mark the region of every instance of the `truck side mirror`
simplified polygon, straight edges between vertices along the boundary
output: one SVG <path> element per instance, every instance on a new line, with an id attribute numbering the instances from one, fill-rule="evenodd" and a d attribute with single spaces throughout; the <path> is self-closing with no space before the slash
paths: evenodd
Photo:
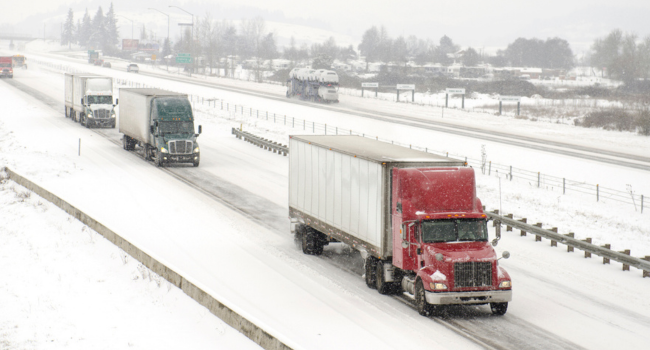
<path id="1" fill-rule="evenodd" d="M 119 103 L 119 99 L 116 99 L 115 101 L 115 105 L 118 105 Z"/>
<path id="2" fill-rule="evenodd" d="M 83 105 L 84 105 L 84 98 L 82 97 L 80 101 L 80 104 Z"/>
<path id="3" fill-rule="evenodd" d="M 154 126 L 152 126 L 154 125 L 150 126 L 150 133 L 153 134 L 154 132 Z"/>
<path id="4" fill-rule="evenodd" d="M 200 124 L 198 127 L 198 133 L 201 134 L 202 132 L 202 127 Z"/>

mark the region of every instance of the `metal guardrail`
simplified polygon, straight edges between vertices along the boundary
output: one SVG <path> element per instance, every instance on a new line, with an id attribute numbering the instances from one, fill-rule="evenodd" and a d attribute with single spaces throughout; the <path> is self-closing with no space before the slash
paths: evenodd
<path id="1" fill-rule="evenodd" d="M 650 255 L 643 258 L 637 258 L 630 256 L 630 250 L 628 249 L 620 252 L 611 250 L 609 243 L 603 246 L 599 246 L 591 243 L 591 238 L 581 240 L 574 238 L 574 233 L 564 234 L 557 233 L 557 227 L 550 230 L 541 228 L 541 223 L 534 225 L 526 224 L 526 219 L 514 220 L 512 213 L 504 216 L 498 214 L 498 209 L 493 212 L 486 212 L 486 215 L 496 221 L 494 225 L 505 224 L 508 232 L 513 228 L 521 230 L 521 236 L 531 233 L 536 235 L 536 241 L 541 241 L 541 237 L 551 240 L 551 246 L 555 246 L 559 243 L 567 245 L 567 251 L 572 252 L 576 248 L 585 252 L 585 258 L 589 258 L 593 254 L 603 258 L 603 264 L 606 264 L 613 260 L 623 264 L 623 271 L 629 271 L 630 265 L 643 271 L 643 277 L 650 277 Z"/>
<path id="2" fill-rule="evenodd" d="M 232 134 L 238 138 L 253 144 L 259 147 L 266 149 L 275 153 L 281 154 L 285 156 L 287 155 L 289 151 L 288 146 L 283 145 L 257 136 L 244 131 L 239 130 L 235 128 L 232 128 Z"/>
<path id="3" fill-rule="evenodd" d="M 557 227 L 550 230 L 543 229 L 540 223 L 533 225 L 528 224 L 526 219 L 514 220 L 512 213 L 504 216 L 498 214 L 498 209 L 493 212 L 486 212 L 486 215 L 495 221 L 495 225 L 505 224 L 507 226 L 506 230 L 511 231 L 513 227 L 521 231 L 522 236 L 529 232 L 536 235 L 536 241 L 541 241 L 541 237 L 551 240 L 551 246 L 557 246 L 557 242 L 567 245 L 567 251 L 572 252 L 576 248 L 585 252 L 585 258 L 591 257 L 592 253 L 603 258 L 603 264 L 606 264 L 613 260 L 623 264 L 623 271 L 629 271 L 631 265 L 632 266 L 643 271 L 643 277 L 650 277 L 650 255 L 643 258 L 637 258 L 630 256 L 630 250 L 626 250 L 619 252 L 609 249 L 610 245 L 600 246 L 591 243 L 591 237 L 584 240 L 575 239 L 573 233 L 565 234 L 561 234 L 557 233 Z M 289 152 L 288 147 L 232 127 L 232 134 L 238 138 L 273 152 L 286 156 Z"/>

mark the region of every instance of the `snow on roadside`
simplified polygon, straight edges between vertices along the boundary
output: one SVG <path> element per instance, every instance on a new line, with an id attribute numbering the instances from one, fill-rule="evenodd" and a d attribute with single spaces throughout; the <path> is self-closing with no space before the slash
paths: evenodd
<path id="1" fill-rule="evenodd" d="M 257 345 L 213 315 L 177 288 L 145 267 L 91 229 L 50 203 L 7 178 L 5 173 L 0 173 L 0 182 L 0 262 L 1 270 L 0 289 L 0 348 L 23 349 L 41 348 L 102 349 L 128 348 L 139 349 L 175 349 L 179 348 L 202 349 L 259 349 Z"/>

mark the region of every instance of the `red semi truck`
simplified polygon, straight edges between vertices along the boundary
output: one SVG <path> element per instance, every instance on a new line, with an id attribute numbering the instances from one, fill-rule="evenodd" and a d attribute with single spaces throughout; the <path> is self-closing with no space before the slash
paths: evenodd
<path id="1" fill-rule="evenodd" d="M 368 287 L 377 289 L 381 294 L 401 293 L 413 299 L 420 315 L 434 314 L 441 305 L 460 304 L 489 304 L 493 314 L 504 315 L 512 298 L 511 280 L 505 269 L 499 266 L 497 255 L 488 240 L 487 217 L 476 194 L 474 170 L 460 161 L 357 136 L 291 136 L 289 144 L 290 165 L 289 174 L 289 213 L 292 231 L 305 254 L 320 255 L 324 246 L 332 242 L 342 242 L 359 251 L 365 262 L 365 281 Z M 508 259 L 509 253 L 504 252 L 503 257 Z"/>
<path id="2" fill-rule="evenodd" d="M 6 56 L 4 57 L 0 57 L 0 77 L 6 77 L 13 78 L 13 66 L 12 57 L 10 56 Z"/>

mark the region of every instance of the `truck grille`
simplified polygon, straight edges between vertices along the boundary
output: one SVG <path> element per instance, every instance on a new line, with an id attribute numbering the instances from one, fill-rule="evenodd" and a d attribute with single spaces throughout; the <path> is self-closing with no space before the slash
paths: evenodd
<path id="1" fill-rule="evenodd" d="M 463 262 L 454 264 L 454 272 L 455 280 L 454 284 L 456 288 L 469 287 L 475 287 L 492 286 L 492 262 Z"/>
<path id="2" fill-rule="evenodd" d="M 95 118 L 109 118 L 110 116 L 110 111 L 106 109 L 98 109 L 100 110 L 96 110 L 94 113 Z"/>
<path id="3" fill-rule="evenodd" d="M 169 141 L 169 150 L 171 154 L 189 154 L 192 152 L 193 146 L 193 142 L 191 141 L 182 140 L 179 140 L 175 141 Z"/>

